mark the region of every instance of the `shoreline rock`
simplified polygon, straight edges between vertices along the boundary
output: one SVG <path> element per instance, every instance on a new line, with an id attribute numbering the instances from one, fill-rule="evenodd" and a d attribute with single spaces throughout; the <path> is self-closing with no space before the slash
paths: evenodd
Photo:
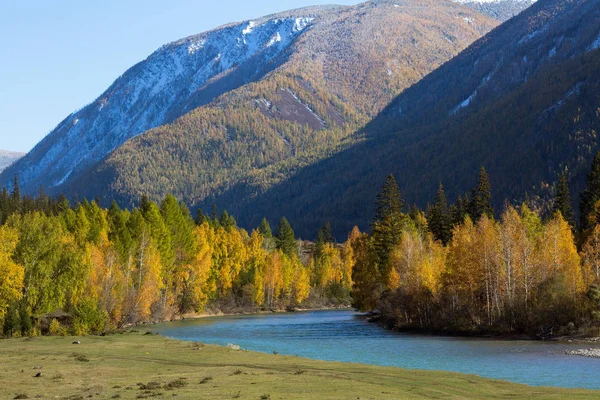
<path id="1" fill-rule="evenodd" d="M 594 358 L 600 358 L 600 348 L 589 348 L 587 349 L 583 349 L 569 350 L 565 351 L 565 354 L 570 355 L 576 356 L 580 356 Z"/>

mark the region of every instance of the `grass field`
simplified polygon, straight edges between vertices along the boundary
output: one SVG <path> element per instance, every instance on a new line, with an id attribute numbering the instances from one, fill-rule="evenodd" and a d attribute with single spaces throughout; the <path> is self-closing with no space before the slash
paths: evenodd
<path id="1" fill-rule="evenodd" d="M 344 363 L 326 362 L 288 356 L 266 354 L 167 339 L 159 336 L 136 333 L 126 333 L 103 337 L 52 337 L 0 340 L 0 399 L 29 398 L 89 399 L 139 399 L 144 398 L 167 399 L 440 399 L 509 399 L 599 399 L 600 393 L 592 391 L 532 387 L 455 373 L 422 371 Z M 71 344 L 78 339 L 82 344 Z M 42 376 L 34 377 L 40 371 Z"/>

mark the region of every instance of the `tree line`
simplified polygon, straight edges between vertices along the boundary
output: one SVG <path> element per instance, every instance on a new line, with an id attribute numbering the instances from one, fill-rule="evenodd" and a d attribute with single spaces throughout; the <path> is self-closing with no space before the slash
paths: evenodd
<path id="1" fill-rule="evenodd" d="M 349 304 L 352 271 L 346 268 L 353 253 L 348 245 L 338 245 L 331 240 L 330 228 L 325 224 L 316 244 L 299 246 L 292 228 L 285 218 L 281 219 L 274 235 L 267 219 L 250 232 L 238 227 L 234 218 L 224 211 L 219 215 L 214 207 L 210 216 L 199 211 L 194 219 L 185 205 L 169 194 L 158 204 L 143 197 L 133 210 L 121 209 L 114 201 L 109 209 L 99 207 L 97 200 L 71 203 L 63 196 L 57 199 L 48 198 L 42 191 L 35 197 L 21 196 L 16 177 L 10 192 L 5 188 L 0 196 L 0 324 L 5 336 L 42 334 L 97 333 L 140 322 L 168 320 L 176 316 L 206 311 L 275 310 L 293 307 Z"/>
<path id="2" fill-rule="evenodd" d="M 21 196 L 16 177 L 10 192 L 5 187 L 0 196 L 0 320 L 5 336 L 47 333 L 95 333 L 145 321 L 169 320 L 178 315 L 207 311 L 274 310 L 331 304 L 352 304 L 359 310 L 378 310 L 384 323 L 395 328 L 467 333 L 522 333 L 544 336 L 555 333 L 572 333 L 596 327 L 600 314 L 600 155 L 596 155 L 581 197 L 579 224 L 575 224 L 575 217 L 565 176 L 556 183 L 552 213 L 544 215 L 526 202 L 516 206 L 508 204 L 498 215 L 492 206 L 492 190 L 485 168 L 481 168 L 476 187 L 449 206 L 441 183 L 432 204 L 424 210 L 406 205 L 394 177 L 390 175 L 376 198 L 376 214 L 370 235 L 353 228 L 344 244 L 336 244 L 327 221 L 318 232 L 315 244 L 296 240 L 293 229 L 285 218 L 281 219 L 274 234 L 266 218 L 253 231 L 247 232 L 225 211 L 219 214 L 215 206 L 209 215 L 199 210 L 194 219 L 185 204 L 169 194 L 158 204 L 143 196 L 135 209 L 121 209 L 115 201 L 108 209 L 86 200 L 72 204 L 63 196 L 49 199 L 41 189 L 36 197 Z M 59 310 L 70 318 L 68 325 L 52 317 Z"/>
<path id="3" fill-rule="evenodd" d="M 544 217 L 526 202 L 516 206 L 507 204 L 497 219 L 492 204 L 491 187 L 484 167 L 480 171 L 478 183 L 468 195 L 458 197 L 456 204 L 448 205 L 441 183 L 433 203 L 424 212 L 415 207 L 407 209 L 395 180 L 390 174 L 377 199 L 377 209 L 371 235 L 361 234 L 354 243 L 355 261 L 353 268 L 353 302 L 360 310 L 378 310 L 385 325 L 396 328 L 471 334 L 492 333 L 522 333 L 543 337 L 551 334 L 585 332 L 596 328 L 600 311 L 600 153 L 594 159 L 585 190 L 581 195 L 580 222 L 576 224 L 566 179 L 563 174 L 556 186 L 552 212 Z"/>

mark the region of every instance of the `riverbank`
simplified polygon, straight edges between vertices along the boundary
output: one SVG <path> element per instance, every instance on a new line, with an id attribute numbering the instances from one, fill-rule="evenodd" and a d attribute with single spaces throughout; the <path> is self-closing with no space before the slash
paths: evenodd
<path id="1" fill-rule="evenodd" d="M 600 327 L 588 328 L 582 331 L 578 331 L 571 334 L 549 335 L 530 335 L 523 333 L 490 332 L 482 331 L 457 331 L 428 329 L 413 327 L 394 325 L 393 321 L 386 319 L 379 314 L 371 312 L 364 314 L 364 318 L 370 323 L 376 324 L 382 329 L 403 333 L 442 337 L 469 338 L 499 340 L 544 341 L 561 343 L 600 344 Z"/>
<path id="2" fill-rule="evenodd" d="M 413 399 L 435 398 L 462 399 L 497 399 L 516 398 L 539 399 L 594 399 L 600 396 L 599 391 L 534 387 L 455 373 L 414 370 L 356 364 L 319 361 L 290 356 L 274 355 L 173 340 L 159 336 L 140 333 L 125 333 L 102 337 L 42 337 L 30 339 L 10 339 L 0 341 L 0 398 L 122 399 L 159 398 L 196 399 L 200 398 L 221 399 Z M 76 340 L 82 343 L 71 344 Z"/>
<path id="3" fill-rule="evenodd" d="M 250 315 L 259 315 L 280 314 L 298 312 L 323 311 L 342 310 L 354 310 L 350 305 L 339 306 L 306 308 L 280 309 L 263 310 L 259 309 L 242 309 L 232 312 L 224 312 L 220 311 L 197 313 L 188 313 L 181 315 L 174 316 L 170 321 L 165 321 L 149 323 L 142 323 L 140 326 L 184 320 L 192 319 L 198 319 L 214 317 Z"/>

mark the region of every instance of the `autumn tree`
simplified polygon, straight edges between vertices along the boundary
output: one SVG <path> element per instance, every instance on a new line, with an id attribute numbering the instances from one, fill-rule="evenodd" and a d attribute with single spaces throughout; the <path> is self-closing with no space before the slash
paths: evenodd
<path id="1" fill-rule="evenodd" d="M 353 240 L 352 245 L 355 262 L 352 273 L 353 286 L 352 287 L 352 298 L 353 306 L 359 310 L 366 311 L 375 309 L 384 286 L 383 279 L 379 270 L 375 251 L 372 239 L 365 232 Z"/>
<path id="2" fill-rule="evenodd" d="M 18 264 L 24 267 L 24 280 L 23 287 L 24 299 L 28 312 L 32 315 L 38 317 L 46 313 L 63 307 L 68 304 L 75 304 L 83 295 L 87 278 L 89 272 L 87 268 L 89 264 L 84 261 L 86 254 L 77 245 L 73 236 L 63 230 L 62 225 L 57 217 L 48 217 L 38 212 L 23 215 L 13 215 L 8 222 L 9 226 L 19 231 L 19 241 L 16 247 L 13 259 Z"/>
<path id="3" fill-rule="evenodd" d="M 572 231 L 570 226 L 560 213 L 556 213 L 546 226 L 542 252 L 542 264 L 544 267 L 541 271 L 542 280 L 550 278 L 559 278 L 564 280 L 569 296 L 572 298 L 581 293 L 585 290 L 581 267 L 581 261 L 575 245 Z"/>
<path id="4" fill-rule="evenodd" d="M 600 282 L 600 225 L 596 225 L 588 237 L 583 247 L 582 252 L 584 279 L 585 284 L 588 285 Z"/>
<path id="5" fill-rule="evenodd" d="M 0 229 L 0 321 L 4 320 L 9 305 L 14 304 L 21 298 L 22 294 L 21 290 L 23 286 L 24 271 L 23 267 L 15 263 L 12 258 L 19 240 L 17 231 L 7 226 L 2 226 Z"/>

